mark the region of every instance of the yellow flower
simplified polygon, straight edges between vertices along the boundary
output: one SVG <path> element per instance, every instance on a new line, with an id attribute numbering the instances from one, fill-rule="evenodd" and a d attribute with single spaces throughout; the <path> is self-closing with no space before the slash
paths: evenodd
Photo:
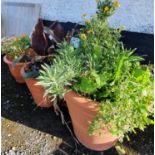
<path id="1" fill-rule="evenodd" d="M 104 7 L 103 8 L 103 12 L 106 13 L 111 9 L 107 6 L 106 6 Z"/>
<path id="2" fill-rule="evenodd" d="M 118 7 L 120 7 L 120 3 L 118 1 L 114 1 L 113 4 L 113 6 L 117 8 Z"/>
<path id="3" fill-rule="evenodd" d="M 81 35 L 80 33 L 80 38 L 84 40 L 87 38 L 85 34 L 83 32 Z"/>
<path id="4" fill-rule="evenodd" d="M 85 17 L 87 16 L 87 13 L 83 13 L 82 16 Z"/>
<path id="5" fill-rule="evenodd" d="M 85 24 L 90 24 L 90 20 L 85 20 L 85 22 L 84 20 Z"/>
<path id="6" fill-rule="evenodd" d="M 24 38 L 26 37 L 26 34 L 22 34 L 21 37 Z"/>
<path id="7" fill-rule="evenodd" d="M 93 29 L 90 29 L 86 32 L 88 33 L 92 33 L 93 31 Z"/>
<path id="8" fill-rule="evenodd" d="M 101 2 L 99 1 L 101 0 L 96 0 L 97 3 Z"/>

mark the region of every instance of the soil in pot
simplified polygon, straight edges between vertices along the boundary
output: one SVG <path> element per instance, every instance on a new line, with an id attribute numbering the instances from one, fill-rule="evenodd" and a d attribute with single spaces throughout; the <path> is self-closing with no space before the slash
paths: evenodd
<path id="1" fill-rule="evenodd" d="M 106 150 L 114 146 L 117 141 L 117 137 L 113 136 L 112 135 L 107 129 L 100 131 L 103 134 L 96 133 L 96 134 L 92 136 L 88 135 L 88 128 L 90 123 L 97 113 L 98 109 L 98 104 L 93 101 L 81 96 L 80 96 L 76 93 L 72 91 L 71 91 L 67 93 L 64 97 L 68 107 L 72 122 L 74 130 L 74 132 L 76 136 L 81 143 L 88 148 L 93 150 L 100 151 Z"/>
<path id="2" fill-rule="evenodd" d="M 25 81 L 29 90 L 30 91 L 35 103 L 38 105 L 36 106 L 47 108 L 51 107 L 53 104 L 48 97 L 49 96 L 43 97 L 44 93 L 44 88 L 42 86 L 36 85 L 35 85 L 38 81 L 37 79 L 33 78 L 28 78 L 26 79 L 25 80 Z M 22 67 L 21 71 L 21 75 L 24 76 L 24 71 L 25 73 L 24 68 L 26 67 Z"/>

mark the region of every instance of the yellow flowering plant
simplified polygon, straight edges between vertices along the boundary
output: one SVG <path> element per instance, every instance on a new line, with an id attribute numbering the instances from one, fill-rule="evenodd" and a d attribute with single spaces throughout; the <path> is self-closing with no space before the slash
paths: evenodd
<path id="1" fill-rule="evenodd" d="M 80 39 L 78 50 L 81 55 L 81 59 L 83 63 L 82 73 L 75 79 L 76 83 L 70 88 L 82 95 L 92 99 L 100 103 L 100 108 L 99 112 L 91 123 L 88 130 L 89 134 L 91 135 L 95 134 L 95 131 L 102 127 L 103 122 L 107 124 L 111 133 L 118 136 L 121 141 L 125 135 L 128 139 L 128 133 L 135 132 L 135 129 L 138 128 L 142 130 L 148 125 L 153 123 L 152 117 L 153 113 L 151 112 L 153 108 L 153 76 L 151 72 L 147 66 L 140 66 L 140 61 L 144 60 L 141 57 L 133 55 L 134 50 L 130 50 L 126 49 L 120 41 L 121 32 L 123 27 L 116 29 L 111 29 L 106 18 L 113 14 L 115 10 L 119 5 L 118 1 L 104 0 L 106 1 L 98 1 L 99 7 L 97 13 L 97 17 L 92 17 L 89 21 L 89 23 L 85 22 L 85 28 L 81 30 L 79 35 L 81 40 Z M 144 92 L 146 89 L 149 93 Z"/>
<path id="2" fill-rule="evenodd" d="M 107 0 L 98 0 L 97 4 L 98 10 L 97 12 L 98 16 L 98 17 L 103 18 L 108 17 L 114 14 L 116 9 L 116 8 L 120 7 L 120 3 L 116 0 L 115 1 Z"/>
<path id="3" fill-rule="evenodd" d="M 81 33 L 80 36 L 81 39 L 84 40 L 87 38 L 85 34 L 83 33 Z"/>
<path id="4" fill-rule="evenodd" d="M 114 1 L 113 4 L 113 5 L 115 8 L 120 7 L 120 3 L 118 1 Z"/>
<path id="5" fill-rule="evenodd" d="M 84 21 L 86 25 L 87 23 L 89 26 L 90 23 L 90 19 L 89 21 L 88 19 Z"/>
<path id="6" fill-rule="evenodd" d="M 111 28 L 108 23 L 107 17 L 112 14 L 119 5 L 115 2 L 110 0 L 103 0 L 105 1 L 98 0 L 98 5 L 97 16 L 91 18 L 89 24 L 85 24 L 84 28 L 79 31 L 79 44 L 78 48 L 74 49 L 72 44 L 67 45 L 66 42 L 60 49 L 62 54 L 57 56 L 55 63 L 51 66 L 44 66 L 44 70 L 40 72 L 41 76 L 39 77 L 40 83 L 39 84 L 43 86 L 47 92 L 53 96 L 62 96 L 66 93 L 65 86 L 77 92 L 81 95 L 91 99 L 99 103 L 99 111 L 90 124 L 88 131 L 89 135 L 94 135 L 98 129 L 104 128 L 103 123 L 107 126 L 110 132 L 118 137 L 121 141 L 125 135 L 128 139 L 128 134 L 132 132 L 136 132 L 136 129 L 144 130 L 146 126 L 153 123 L 153 102 L 154 98 L 153 91 L 153 75 L 148 65 L 143 66 L 139 63 L 144 59 L 142 57 L 134 55 L 134 50 L 126 49 L 120 39 L 120 30 Z"/>
<path id="7" fill-rule="evenodd" d="M 14 39 L 10 42 L 5 43 L 7 44 L 3 43 L 2 45 L 2 49 L 4 52 L 9 58 L 10 59 L 12 60 L 17 58 L 21 56 L 29 47 L 30 49 L 30 39 L 26 34 L 22 34 L 22 35 L 18 37 L 14 37 Z"/>
<path id="8" fill-rule="evenodd" d="M 85 17 L 87 16 L 87 13 L 83 13 L 82 16 Z"/>
<path id="9" fill-rule="evenodd" d="M 87 33 L 93 33 L 93 29 L 88 29 Z"/>

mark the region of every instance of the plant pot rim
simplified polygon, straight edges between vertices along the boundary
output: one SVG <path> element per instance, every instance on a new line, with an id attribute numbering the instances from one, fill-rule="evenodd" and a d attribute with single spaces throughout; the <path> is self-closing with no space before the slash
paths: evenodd
<path id="1" fill-rule="evenodd" d="M 92 111 L 96 112 L 94 111 L 98 112 L 99 110 L 99 104 L 100 106 L 99 102 L 93 100 L 87 97 L 81 95 L 77 92 L 72 90 L 68 92 L 64 95 L 64 100 L 66 101 L 72 99 L 70 98 L 74 98 L 75 102 L 76 100 L 77 102 L 73 104 L 79 105 L 77 106 L 80 107 L 84 109 L 86 109 L 88 108 L 84 105 L 88 105 L 90 107 L 93 107 L 89 105 L 91 104 L 89 103 L 92 103 L 94 108 L 93 109 L 91 108 L 92 110 L 90 111 L 94 112 Z M 85 103 L 85 104 L 75 104 L 77 103 L 79 99 L 79 97 L 81 101 Z"/>
<path id="2" fill-rule="evenodd" d="M 9 59 L 8 60 L 8 55 L 6 54 L 4 54 L 3 61 L 8 64 L 12 64 L 13 61 Z M 15 64 L 17 65 L 21 65 L 30 63 L 32 61 L 27 61 L 29 62 L 19 62 Z M 31 50 L 35 52 L 33 49 L 33 48 L 30 47 L 28 48 L 24 51 L 28 50 L 29 51 L 30 50 L 31 52 Z"/>
<path id="3" fill-rule="evenodd" d="M 64 95 L 73 94 L 79 97 L 89 101 L 94 102 L 94 104 L 99 104 L 97 105 L 101 104 L 99 102 L 85 96 L 84 96 L 77 92 L 68 88 L 65 88 L 66 90 L 70 90 Z"/>
<path id="4" fill-rule="evenodd" d="M 13 61 L 9 60 L 7 55 L 6 54 L 3 58 L 3 61 L 8 64 L 11 65 L 12 65 Z M 28 64 L 30 62 L 19 62 L 15 64 L 18 66 L 20 66 L 24 64 Z"/>

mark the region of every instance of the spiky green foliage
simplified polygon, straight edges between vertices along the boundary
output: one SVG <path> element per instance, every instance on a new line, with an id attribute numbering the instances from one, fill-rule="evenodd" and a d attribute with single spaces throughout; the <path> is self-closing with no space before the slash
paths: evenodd
<path id="1" fill-rule="evenodd" d="M 53 61 L 53 65 L 50 66 L 46 64 L 42 65 L 42 70 L 40 70 L 40 75 L 37 79 L 40 81 L 36 84 L 43 86 L 45 89 L 45 97 L 48 93 L 48 95 L 51 95 L 51 97 L 56 96 L 62 97 L 66 91 L 64 88 L 71 85 L 74 80 L 73 79 L 80 74 L 81 70 L 81 61 L 80 57 L 79 57 L 76 49 L 74 49 L 73 45 L 69 44 L 69 46 L 66 42 L 62 42 L 64 43 L 59 44 L 59 49 L 57 50 L 58 54 L 54 60 Z"/>

